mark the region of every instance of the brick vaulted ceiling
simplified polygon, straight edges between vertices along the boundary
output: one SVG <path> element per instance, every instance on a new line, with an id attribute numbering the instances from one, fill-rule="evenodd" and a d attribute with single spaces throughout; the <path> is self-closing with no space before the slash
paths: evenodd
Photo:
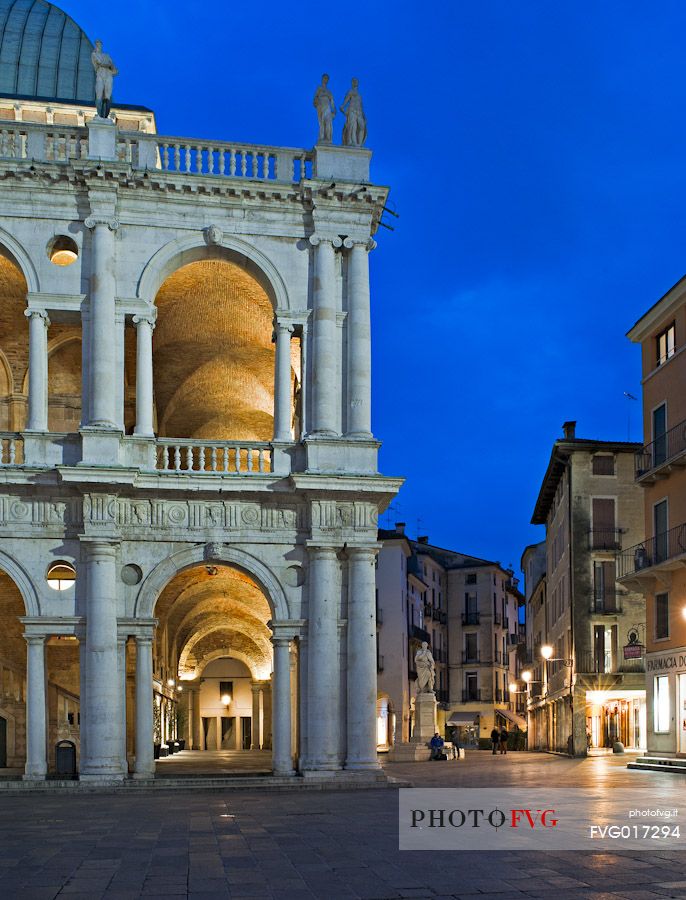
<path id="1" fill-rule="evenodd" d="M 273 432 L 274 346 L 272 342 L 272 306 L 265 292 L 251 276 L 234 263 L 217 260 L 202 260 L 181 267 L 164 282 L 156 298 L 158 317 L 154 337 L 154 372 L 157 421 L 159 436 L 213 440 L 270 440 Z"/>
<path id="2" fill-rule="evenodd" d="M 178 668 L 178 675 L 192 676 L 199 673 L 207 661 L 219 655 L 234 656 L 244 661 L 256 677 L 268 677 L 271 667 L 270 631 L 267 624 L 271 616 L 269 604 L 262 590 L 247 574 L 228 566 L 218 566 L 214 575 L 204 566 L 197 566 L 176 576 L 164 590 L 157 601 L 155 612 L 160 624 L 158 631 L 158 651 L 161 655 L 166 647 L 170 669 Z"/>

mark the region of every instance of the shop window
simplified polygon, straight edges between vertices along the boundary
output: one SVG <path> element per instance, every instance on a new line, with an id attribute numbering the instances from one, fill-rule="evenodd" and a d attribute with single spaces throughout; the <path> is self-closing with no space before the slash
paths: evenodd
<path id="1" fill-rule="evenodd" d="M 656 676 L 654 680 L 654 729 L 656 733 L 668 733 L 670 729 L 670 711 L 669 688 L 669 681 L 668 676 Z"/>

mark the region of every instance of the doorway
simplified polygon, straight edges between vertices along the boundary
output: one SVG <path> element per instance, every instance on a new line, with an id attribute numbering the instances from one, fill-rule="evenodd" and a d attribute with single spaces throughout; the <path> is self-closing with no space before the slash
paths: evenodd
<path id="1" fill-rule="evenodd" d="M 686 753 L 686 672 L 679 674 L 679 706 L 677 719 L 679 731 L 678 753 Z"/>

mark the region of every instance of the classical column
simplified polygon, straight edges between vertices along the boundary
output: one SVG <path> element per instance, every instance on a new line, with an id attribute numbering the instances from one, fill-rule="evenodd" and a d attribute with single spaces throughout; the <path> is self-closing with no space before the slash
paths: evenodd
<path id="1" fill-rule="evenodd" d="M 47 332 L 50 322 L 46 311 L 32 309 L 26 309 L 25 314 L 29 319 L 29 342 L 28 413 L 27 430 L 42 431 L 48 431 L 48 363 Z"/>
<path id="2" fill-rule="evenodd" d="M 153 349 L 152 336 L 155 325 L 154 314 L 134 316 L 133 322 L 136 327 L 137 336 L 136 341 L 136 422 L 134 433 L 143 436 L 153 436 Z"/>
<path id="3" fill-rule="evenodd" d="M 121 711 L 121 747 L 122 769 L 124 773 L 128 773 L 127 744 L 127 709 L 126 690 L 127 636 L 119 636 L 117 639 L 117 653 L 119 676 L 119 684 Z"/>
<path id="4" fill-rule="evenodd" d="M 364 244 L 345 240 L 345 246 L 349 247 L 347 288 L 348 298 L 347 336 L 348 360 L 347 394 L 348 398 L 347 419 L 347 433 L 352 436 L 371 437 L 371 337 L 368 250 L 374 245 L 373 241 Z"/>
<path id="5" fill-rule="evenodd" d="M 277 321 L 275 325 L 276 345 L 275 373 L 274 430 L 274 441 L 291 441 L 292 400 L 291 381 L 291 336 L 293 332 L 293 326 L 287 322 Z"/>
<path id="6" fill-rule="evenodd" d="M 89 390 L 91 413 L 89 425 L 111 428 L 117 428 L 115 407 L 116 395 L 115 387 L 116 375 L 115 304 L 116 288 L 115 265 L 115 244 L 114 233 L 118 227 L 117 220 L 92 216 L 85 220 L 86 227 L 93 230 L 90 287 L 90 327 L 91 337 L 90 386 Z"/>
<path id="7" fill-rule="evenodd" d="M 375 590 L 375 560 L 377 549 L 368 547 L 348 547 L 347 681 L 347 744 L 346 769 L 379 769 L 376 747 L 376 710 L 377 688 Z"/>
<path id="8" fill-rule="evenodd" d="M 334 770 L 339 768 L 338 739 L 338 725 L 340 682 L 338 629 L 340 590 L 340 568 L 336 550 L 332 547 L 313 546 L 309 548 L 310 566 L 308 600 L 308 699 L 307 768 L 315 770 Z"/>
<path id="9" fill-rule="evenodd" d="M 283 636 L 275 633 L 272 638 L 272 642 L 274 650 L 273 702 L 273 772 L 278 775 L 294 775 L 291 747 L 292 734 L 291 727 L 290 645 L 291 637 Z"/>
<path id="10" fill-rule="evenodd" d="M 261 684 L 252 682 L 251 684 L 252 696 L 252 716 L 251 739 L 251 749 L 260 750 L 262 744 L 260 724 L 260 700 Z"/>
<path id="11" fill-rule="evenodd" d="M 153 721 L 153 683 L 152 636 L 136 636 L 136 745 L 134 777 L 138 779 L 146 779 L 153 778 L 155 773 L 154 752 Z"/>
<path id="12" fill-rule="evenodd" d="M 80 771 L 82 779 L 103 779 L 121 778 L 123 774 L 121 755 L 122 741 L 122 724 L 117 632 L 116 546 L 109 541 L 96 539 L 84 542 L 87 559 L 86 647 L 85 658 L 88 689 L 81 721 L 87 732 L 87 755 L 83 758 Z"/>
<path id="13" fill-rule="evenodd" d="M 45 778 L 47 771 L 47 726 L 45 652 L 45 636 L 24 635 L 27 645 L 27 686 L 26 709 L 26 733 L 27 747 L 24 780 L 39 780 Z"/>
<path id="14" fill-rule="evenodd" d="M 263 715 L 262 726 L 262 748 L 268 750 L 272 750 L 272 686 L 271 682 L 266 682 L 263 687 L 262 700 Z"/>
<path id="15" fill-rule="evenodd" d="M 313 234 L 309 240 L 315 248 L 313 313 L 313 359 L 312 363 L 313 411 L 311 432 L 323 434 L 336 434 L 336 378 L 337 368 L 336 279 L 334 247 L 341 246 L 341 239 L 325 239 Z"/>
<path id="16" fill-rule="evenodd" d="M 193 709 L 192 742 L 192 750 L 202 750 L 201 739 L 201 718 L 200 695 L 200 687 L 195 687 L 192 689 L 193 697 Z"/>

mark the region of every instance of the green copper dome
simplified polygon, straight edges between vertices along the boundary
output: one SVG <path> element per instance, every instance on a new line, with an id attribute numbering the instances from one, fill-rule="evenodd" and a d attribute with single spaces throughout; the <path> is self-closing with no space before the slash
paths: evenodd
<path id="1" fill-rule="evenodd" d="M 94 73 L 90 59 L 93 47 L 89 39 L 74 21 L 62 11 L 44 0 L 0 0 L 0 95 L 93 103 L 94 97 Z"/>

